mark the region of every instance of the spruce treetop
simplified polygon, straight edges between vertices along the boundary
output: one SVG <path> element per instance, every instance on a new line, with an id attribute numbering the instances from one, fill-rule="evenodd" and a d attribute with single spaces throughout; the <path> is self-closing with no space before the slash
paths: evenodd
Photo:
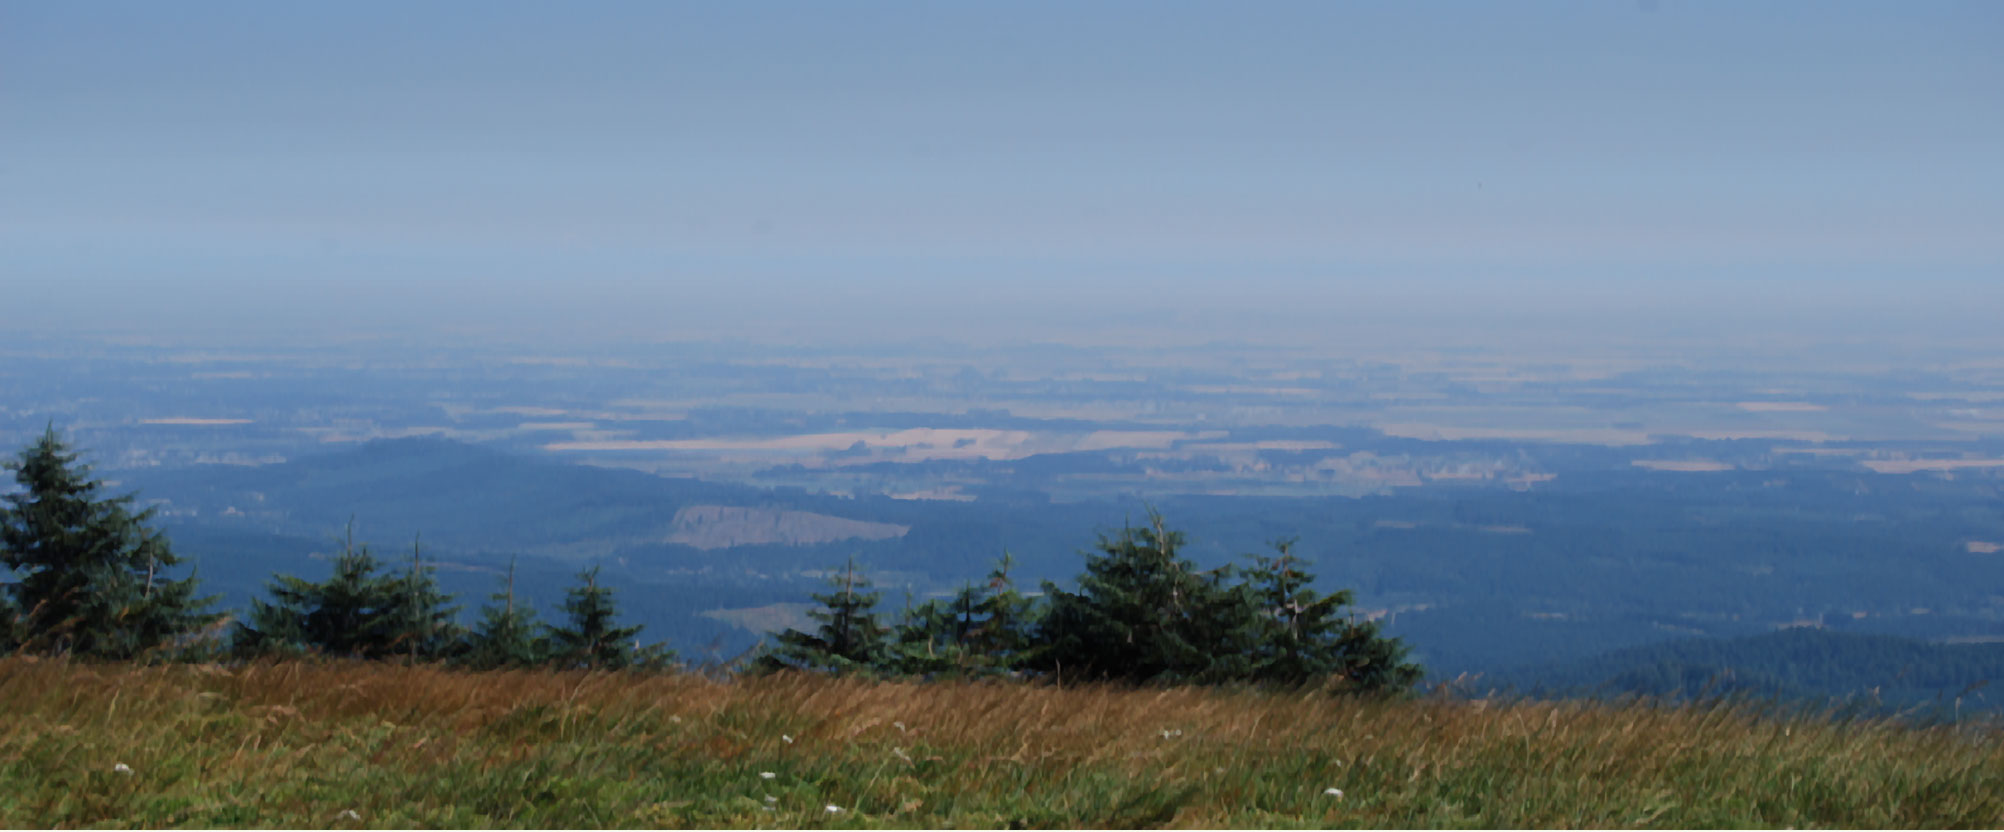
<path id="1" fill-rule="evenodd" d="M 154 510 L 131 511 L 134 495 L 105 496 L 103 485 L 50 425 L 41 437 L 3 467 L 13 473 L 20 490 L 0 499 L 0 560 L 18 579 L 5 588 L 16 642 L 30 651 L 64 653 L 88 657 L 130 659 L 184 646 L 219 617 L 203 611 L 214 599 L 195 597 L 195 578 L 169 579 L 167 573 L 181 564 L 164 535 L 150 527 Z"/>

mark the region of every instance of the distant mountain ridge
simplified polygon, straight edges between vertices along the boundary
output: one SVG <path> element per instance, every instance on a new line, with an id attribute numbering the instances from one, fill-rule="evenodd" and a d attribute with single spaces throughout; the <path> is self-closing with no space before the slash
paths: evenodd
<path id="1" fill-rule="evenodd" d="M 2004 643 L 1941 644 L 1894 636 L 1800 627 L 1746 637 L 1689 639 L 1617 650 L 1588 659 L 1524 668 L 1492 678 L 1488 684 L 1530 695 L 1601 696 L 1639 695 L 1678 698 L 1718 695 L 1751 695 L 1789 700 L 1849 702 L 1888 711 L 1941 705 L 1953 707 L 1958 699 L 1964 711 L 2004 709 L 2004 697 L 1987 688 L 1992 681 L 2004 681 Z"/>

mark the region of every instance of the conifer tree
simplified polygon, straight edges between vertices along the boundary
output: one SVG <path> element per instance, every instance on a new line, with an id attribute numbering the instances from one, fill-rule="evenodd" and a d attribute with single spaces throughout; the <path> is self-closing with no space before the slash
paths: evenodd
<path id="1" fill-rule="evenodd" d="M 441 591 L 435 577 L 435 567 L 423 561 L 420 539 L 414 539 L 411 565 L 398 579 L 392 604 L 385 611 L 385 622 L 393 647 L 413 663 L 450 657 L 462 644 L 462 629 L 455 623 L 460 607 L 450 606 L 451 596 Z"/>
<path id="2" fill-rule="evenodd" d="M 912 606 L 908 593 L 906 607 L 897 626 L 893 628 L 894 640 L 883 669 L 891 673 L 929 677 L 979 675 L 987 671 L 988 663 L 974 642 L 975 632 L 984 621 L 979 611 L 984 597 L 970 583 L 948 601 L 933 599 L 917 606 Z"/>
<path id="3" fill-rule="evenodd" d="M 1028 666 L 1066 678 L 1108 679 L 1135 682 L 1253 682 L 1300 684 L 1339 680 L 1346 690 L 1397 691 L 1416 683 L 1422 671 L 1405 660 L 1406 647 L 1396 639 L 1384 636 L 1375 623 L 1343 619 L 1339 611 L 1353 599 L 1347 590 L 1323 597 L 1310 588 L 1313 578 L 1292 553 L 1293 540 L 1280 542 L 1275 557 L 1255 557 L 1255 566 L 1242 575 L 1228 566 L 1202 572 L 1175 553 L 1183 535 L 1167 529 L 1160 514 L 1151 510 L 1147 529 L 1125 529 L 1119 538 L 1102 537 L 1073 593 L 1046 582 L 1048 607 L 1038 626 Z"/>
<path id="4" fill-rule="evenodd" d="M 1251 675 L 1263 681 L 1301 683 L 1329 676 L 1340 668 L 1337 639 L 1343 634 L 1346 624 L 1336 615 L 1340 608 L 1352 602 L 1352 594 L 1346 590 L 1322 597 L 1309 586 L 1314 577 L 1302 569 L 1299 558 L 1292 554 L 1294 539 L 1275 541 L 1275 556 L 1253 555 L 1255 567 L 1247 571 L 1247 583 L 1257 610 L 1258 633 Z"/>
<path id="5" fill-rule="evenodd" d="M 1033 630 L 1036 624 L 1036 603 L 1016 589 L 1011 573 L 1015 565 L 1014 557 L 1006 550 L 987 577 L 986 592 L 978 608 L 983 621 L 972 635 L 974 648 L 988 660 L 989 664 L 999 670 L 1012 671 L 1027 666 L 1034 658 Z"/>
<path id="6" fill-rule="evenodd" d="M 1089 553 L 1075 593 L 1047 582 L 1043 585 L 1050 605 L 1040 627 L 1041 652 L 1034 666 L 1059 674 L 1061 678 L 1114 679 L 1128 681 L 1196 681 L 1208 678 L 1218 646 L 1221 599 L 1215 574 L 1207 576 L 1176 552 L 1185 539 L 1181 533 L 1167 529 L 1161 514 L 1150 510 L 1148 528 L 1125 527 L 1118 538 L 1100 537 L 1096 553 Z"/>
<path id="7" fill-rule="evenodd" d="M 1353 593 L 1344 589 L 1323 597 L 1310 587 L 1315 577 L 1293 553 L 1294 539 L 1275 542 L 1276 555 L 1253 557 L 1256 566 L 1248 571 L 1246 584 L 1255 612 L 1249 678 L 1261 682 L 1297 685 L 1339 680 L 1350 689 L 1366 691 L 1404 690 L 1417 682 L 1423 671 L 1405 661 L 1406 649 L 1398 639 L 1384 637 L 1374 622 L 1345 619 L 1341 610 L 1353 602 Z"/>
<path id="8" fill-rule="evenodd" d="M 11 593 L 6 588 L 9 584 L 0 584 L 0 653 L 10 653 L 18 649 L 20 643 L 19 626 L 19 616 L 10 597 Z"/>
<path id="9" fill-rule="evenodd" d="M 1418 665 L 1407 661 L 1409 648 L 1399 639 L 1385 636 L 1376 621 L 1356 621 L 1350 623 L 1341 636 L 1343 663 L 1340 676 L 1359 690 L 1373 692 L 1398 692 L 1410 690 L 1424 676 L 1424 670 Z"/>
<path id="10" fill-rule="evenodd" d="M 578 575 L 582 585 L 571 589 L 563 606 L 568 618 L 568 626 L 552 628 L 549 633 L 551 650 L 557 660 L 569 666 L 615 669 L 631 666 L 643 656 L 635 637 L 642 629 L 641 625 L 622 628 L 615 625 L 618 613 L 612 590 L 597 584 L 599 567 L 594 566 Z M 656 654 L 647 656 L 655 662 L 672 660 L 672 656 L 664 657 Z"/>
<path id="11" fill-rule="evenodd" d="M 352 658 L 379 658 L 386 654 L 389 640 L 386 613 L 396 606 L 397 582 L 394 577 L 377 574 L 380 564 L 365 545 L 355 546 L 351 521 L 340 552 L 334 558 L 329 579 L 318 583 L 290 575 L 275 575 L 266 590 L 271 600 L 253 599 L 247 620 L 238 622 L 234 640 L 237 652 L 244 655 L 285 655 L 312 652 Z"/>
<path id="12" fill-rule="evenodd" d="M 1004 675 L 1022 668 L 1033 654 L 1031 629 L 1035 618 L 1033 601 L 1016 590 L 1010 575 L 1015 563 L 1007 551 L 981 585 L 966 584 L 949 599 L 934 599 L 916 607 L 909 604 L 898 626 L 892 670 L 910 675 L 971 677 Z"/>
<path id="13" fill-rule="evenodd" d="M 753 664 L 754 669 L 765 672 L 794 669 L 852 673 L 879 670 L 889 667 L 888 631 L 873 612 L 880 594 L 867 591 L 871 584 L 857 571 L 853 556 L 840 573 L 831 577 L 832 591 L 811 596 L 823 607 L 807 614 L 820 624 L 812 634 L 789 629 L 777 637 L 778 644 L 764 652 Z"/>
<path id="14" fill-rule="evenodd" d="M 103 496 L 103 482 L 91 478 L 89 469 L 51 427 L 6 466 L 22 490 L 5 496 L 0 508 L 0 562 L 14 573 L 15 581 L 6 586 L 8 637 L 17 648 L 95 658 L 132 659 L 181 647 L 220 617 L 204 610 L 215 599 L 195 597 L 196 578 L 171 579 L 167 575 L 181 563 L 162 534 L 148 526 L 154 510 L 131 511 L 134 495 Z"/>
<path id="15" fill-rule="evenodd" d="M 468 650 L 463 663 L 477 669 L 489 669 L 531 667 L 547 661 L 550 649 L 548 637 L 541 632 L 533 606 L 518 604 L 515 594 L 515 562 L 511 559 L 503 591 L 490 596 L 494 603 L 483 607 L 481 620 L 470 633 Z"/>
<path id="16" fill-rule="evenodd" d="M 352 521 L 328 579 L 319 583 L 287 575 L 277 575 L 267 589 L 271 601 L 253 600 L 248 622 L 239 622 L 235 635 L 236 651 L 243 655 L 288 654 L 310 652 L 353 658 L 381 659 L 400 656 L 417 661 L 444 658 L 457 638 L 449 596 L 439 591 L 415 544 L 412 566 L 403 574 L 380 574 L 381 564 L 365 546 L 354 545 Z"/>

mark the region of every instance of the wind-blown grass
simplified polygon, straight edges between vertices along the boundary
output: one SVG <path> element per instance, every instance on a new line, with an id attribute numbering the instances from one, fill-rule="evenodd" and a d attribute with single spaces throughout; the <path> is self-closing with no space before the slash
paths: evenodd
<path id="1" fill-rule="evenodd" d="M 902 827 L 977 826 L 1082 827 L 1615 827 L 1997 827 L 2004 821 L 2004 734 L 1993 728 L 1911 727 L 1892 722 L 1764 716 L 1749 706 L 1339 699 L 1313 693 L 882 682 L 786 676 L 720 682 L 693 675 L 526 672 L 473 673 L 366 663 L 135 667 L 0 658 L 0 826 L 529 827 Z"/>

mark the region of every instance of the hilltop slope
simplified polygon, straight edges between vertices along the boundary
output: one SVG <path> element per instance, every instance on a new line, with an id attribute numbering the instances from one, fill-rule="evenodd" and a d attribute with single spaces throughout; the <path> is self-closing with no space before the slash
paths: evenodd
<path id="1" fill-rule="evenodd" d="M 1766 719 L 1731 710 L 1434 700 L 1393 702 L 1194 689 L 1134 690 L 983 684 L 914 685 L 793 677 L 717 682 L 696 677 L 566 673 L 473 674 L 381 665 L 130 668 L 0 659 L 0 710 L 14 717 L 0 728 L 0 826 L 517 827 L 1670 827 L 1995 827 L 2004 823 L 2004 744 L 1995 728 L 1915 729 L 1889 724 Z"/>

